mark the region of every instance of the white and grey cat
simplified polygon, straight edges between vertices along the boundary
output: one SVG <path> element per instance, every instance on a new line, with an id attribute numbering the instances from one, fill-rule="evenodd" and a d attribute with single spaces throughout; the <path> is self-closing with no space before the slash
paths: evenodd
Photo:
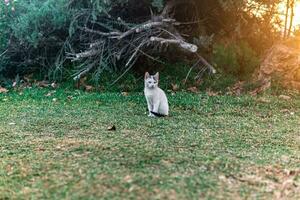
<path id="1" fill-rule="evenodd" d="M 149 115 L 147 116 L 152 117 L 164 117 L 169 115 L 169 109 L 168 100 L 166 95 L 164 91 L 158 87 L 159 77 L 159 73 L 154 74 L 156 75 L 151 75 L 147 72 L 146 71 L 144 80 L 145 82 L 145 87 L 144 92 L 146 99 L 148 107 Z"/>

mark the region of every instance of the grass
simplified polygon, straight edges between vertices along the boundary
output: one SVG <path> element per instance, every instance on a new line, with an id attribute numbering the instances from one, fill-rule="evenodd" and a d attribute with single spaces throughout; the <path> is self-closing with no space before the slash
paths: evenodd
<path id="1" fill-rule="evenodd" d="M 300 96 L 293 96 L 292 101 L 281 100 L 275 96 L 251 97 L 246 95 L 239 97 L 222 95 L 209 97 L 204 93 L 195 94 L 185 93 L 168 94 L 171 107 L 171 116 L 163 119 L 147 118 L 145 101 L 142 93 L 129 93 L 128 97 L 117 93 L 88 93 L 64 88 L 58 89 L 50 96 L 46 96 L 51 90 L 34 88 L 0 95 L 0 199 L 176 199 L 271 199 L 275 198 L 300 199 L 300 173 Z M 116 125 L 116 131 L 107 130 L 110 125 Z"/>

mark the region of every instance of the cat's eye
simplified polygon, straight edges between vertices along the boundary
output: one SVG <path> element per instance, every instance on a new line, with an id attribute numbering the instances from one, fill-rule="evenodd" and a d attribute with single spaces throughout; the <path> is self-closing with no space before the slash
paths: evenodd
<path id="1" fill-rule="evenodd" d="M 156 82 L 155 80 L 154 84 L 158 83 Z"/>

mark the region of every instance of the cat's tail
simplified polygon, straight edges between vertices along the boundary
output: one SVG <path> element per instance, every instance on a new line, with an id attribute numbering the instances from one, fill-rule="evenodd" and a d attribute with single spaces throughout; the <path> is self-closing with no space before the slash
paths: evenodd
<path id="1" fill-rule="evenodd" d="M 151 113 L 157 117 L 167 117 L 167 115 L 165 115 L 151 111 Z"/>

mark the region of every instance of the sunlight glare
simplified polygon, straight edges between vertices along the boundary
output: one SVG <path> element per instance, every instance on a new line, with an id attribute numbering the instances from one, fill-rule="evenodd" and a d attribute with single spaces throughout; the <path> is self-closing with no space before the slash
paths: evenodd
<path id="1" fill-rule="evenodd" d="M 300 24 L 300 3 L 297 3 L 295 9 L 295 16 L 294 27 L 298 26 L 299 28 Z"/>
<path id="2" fill-rule="evenodd" d="M 300 2 L 298 1 L 296 1 L 294 12 L 294 18 L 292 28 L 294 30 L 300 27 Z M 279 7 L 279 12 L 282 13 L 281 17 L 280 17 L 284 23 L 285 17 L 285 15 L 284 15 L 286 7 L 285 8 L 285 3 L 282 3 Z M 288 23 L 289 25 L 290 18 L 290 14 L 289 17 Z"/>

